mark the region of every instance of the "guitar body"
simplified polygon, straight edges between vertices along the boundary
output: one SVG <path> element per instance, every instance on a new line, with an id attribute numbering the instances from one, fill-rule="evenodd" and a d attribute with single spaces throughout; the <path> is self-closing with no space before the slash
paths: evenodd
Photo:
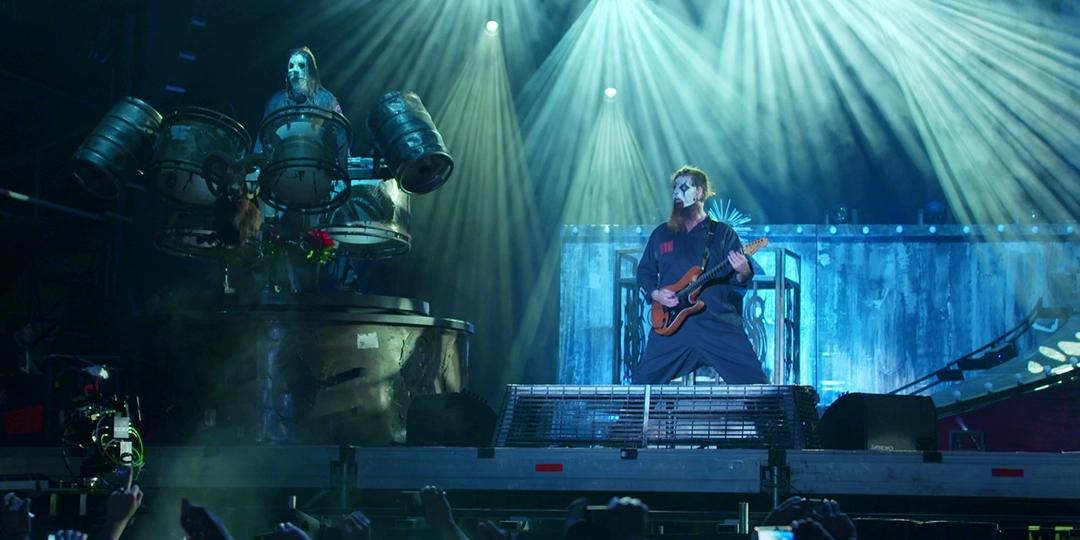
<path id="1" fill-rule="evenodd" d="M 705 309 L 705 303 L 698 299 L 703 286 L 712 279 L 722 276 L 724 272 L 731 272 L 730 262 L 724 260 L 703 273 L 700 266 L 695 265 L 678 281 L 663 288 L 675 291 L 679 304 L 670 308 L 654 301 L 651 308 L 651 324 L 654 331 L 661 335 L 669 336 L 677 332 L 687 318 Z M 745 246 L 742 251 L 748 258 L 769 244 L 768 238 L 761 238 Z"/>
<path id="2" fill-rule="evenodd" d="M 705 309 L 705 303 L 698 298 L 702 289 L 698 289 L 689 295 L 686 301 L 680 301 L 679 305 L 670 308 L 654 301 L 651 310 L 651 325 L 658 334 L 666 336 L 674 334 L 688 317 Z M 678 281 L 663 288 L 675 291 L 680 291 L 690 285 L 701 275 L 702 271 L 700 267 L 695 265 Z"/>

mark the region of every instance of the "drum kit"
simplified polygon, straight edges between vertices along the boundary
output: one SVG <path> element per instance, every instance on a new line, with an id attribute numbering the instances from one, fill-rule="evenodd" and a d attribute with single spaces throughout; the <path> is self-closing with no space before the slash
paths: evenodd
<path id="1" fill-rule="evenodd" d="M 313 106 L 289 106 L 273 111 L 262 120 L 255 143 L 237 120 L 207 108 L 183 107 L 165 117 L 138 98 L 126 97 L 114 106 L 79 148 L 71 160 L 74 178 L 90 193 L 99 197 L 116 197 L 128 172 L 139 172 L 170 209 L 160 222 L 157 246 L 167 253 L 190 258 L 218 258 L 231 249 L 215 233 L 213 207 L 225 194 L 252 194 L 278 214 L 301 213 L 309 223 L 327 232 L 337 243 L 339 252 L 356 259 L 388 258 L 410 250 L 410 197 L 435 191 L 448 180 L 454 164 L 431 118 L 416 93 L 395 91 L 382 96 L 370 113 L 366 123 L 375 142 L 376 154 L 370 157 L 350 157 L 351 125 L 341 113 Z"/>

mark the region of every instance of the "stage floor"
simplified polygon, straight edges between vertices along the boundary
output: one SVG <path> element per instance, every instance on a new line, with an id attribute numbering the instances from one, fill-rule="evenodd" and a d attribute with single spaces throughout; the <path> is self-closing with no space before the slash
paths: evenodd
<path id="1" fill-rule="evenodd" d="M 568 502 L 585 495 L 591 504 L 603 504 L 613 495 L 636 495 L 651 505 L 650 522 L 658 531 L 717 531 L 711 538 L 744 538 L 721 532 L 737 530 L 739 504 L 748 503 L 750 521 L 757 524 L 777 502 L 791 495 L 836 499 L 853 518 L 904 518 L 922 521 L 993 521 L 1008 532 L 1006 538 L 1023 538 L 1031 530 L 1077 527 L 1080 522 L 1080 453 L 897 452 L 812 450 L 783 451 L 696 449 L 361 447 L 341 446 L 256 446 L 200 447 L 147 447 L 146 466 L 136 481 L 159 502 L 193 498 L 229 516 L 230 525 L 256 536 L 269 508 L 281 513 L 295 507 L 300 515 L 331 516 L 361 507 L 384 531 L 399 531 L 401 539 L 424 523 L 415 493 L 425 485 L 437 485 L 448 491 L 456 515 L 468 524 L 484 518 L 529 525 L 535 531 L 560 531 Z M 81 459 L 69 457 L 67 465 L 59 447 L 0 448 L 0 489 L 48 496 L 50 507 L 85 508 L 88 497 L 100 500 L 111 488 L 99 484 L 93 488 L 71 481 Z M 163 503 L 143 521 L 168 524 L 175 521 L 171 503 Z"/>
<path id="2" fill-rule="evenodd" d="M 146 466 L 137 481 L 146 488 L 263 489 L 309 489 L 412 490 L 434 483 L 448 490 L 595 492 L 600 491 L 743 494 L 760 494 L 776 490 L 809 496 L 864 495 L 1080 500 L 1080 453 L 898 452 L 813 450 L 790 450 L 772 455 L 766 450 L 563 448 L 341 447 L 335 446 L 237 446 L 229 447 L 151 447 L 146 450 Z M 0 476 L 6 489 L 48 489 L 48 483 L 72 478 L 68 468 L 79 458 L 69 458 L 68 466 L 59 447 L 0 448 Z"/>

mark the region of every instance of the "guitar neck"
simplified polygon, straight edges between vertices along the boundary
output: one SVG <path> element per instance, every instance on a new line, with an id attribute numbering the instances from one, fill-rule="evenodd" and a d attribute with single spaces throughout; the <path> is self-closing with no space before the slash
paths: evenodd
<path id="1" fill-rule="evenodd" d="M 680 296 L 688 296 L 704 285 L 708 281 L 717 277 L 723 272 L 725 272 L 731 268 L 730 262 L 725 258 L 721 263 L 707 270 L 703 273 L 692 283 L 677 294 Z"/>

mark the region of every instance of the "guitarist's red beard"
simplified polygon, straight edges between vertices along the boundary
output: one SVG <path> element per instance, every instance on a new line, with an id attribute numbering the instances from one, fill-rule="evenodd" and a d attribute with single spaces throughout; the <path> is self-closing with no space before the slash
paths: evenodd
<path id="1" fill-rule="evenodd" d="M 698 210 L 703 208 L 700 202 L 694 204 L 689 207 L 685 207 L 678 201 L 674 201 L 671 213 L 667 222 L 668 228 L 673 232 L 677 232 L 684 229 L 686 223 L 696 218 Z"/>

